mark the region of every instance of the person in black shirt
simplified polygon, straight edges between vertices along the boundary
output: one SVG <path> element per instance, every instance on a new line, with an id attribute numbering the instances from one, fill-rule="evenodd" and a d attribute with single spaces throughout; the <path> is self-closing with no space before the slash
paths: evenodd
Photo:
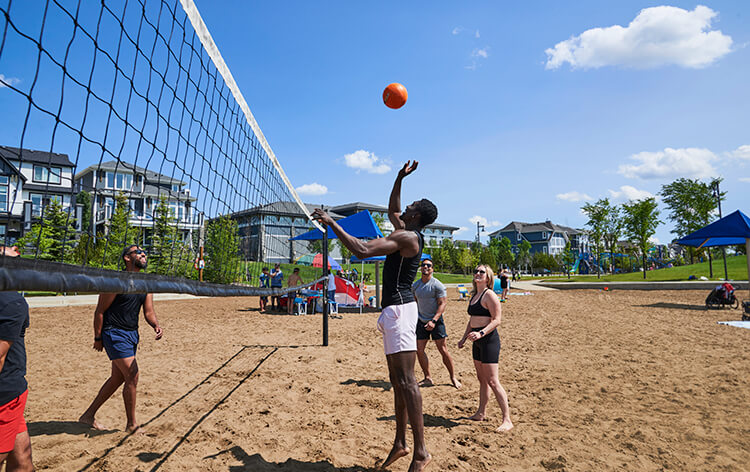
<path id="1" fill-rule="evenodd" d="M 0 295 L 0 469 L 7 459 L 7 471 L 32 471 L 31 443 L 23 413 L 25 408 L 28 391 L 25 377 L 26 368 L 25 332 L 29 325 L 29 316 L 28 305 L 22 295 L 14 291 L 2 291 Z M 18 253 L 15 247 L 0 246 L 0 256 L 17 257 Z"/>
<path id="2" fill-rule="evenodd" d="M 424 239 L 420 231 L 426 226 L 434 222 L 437 217 L 437 209 L 433 203 L 426 199 L 415 201 L 402 212 L 400 198 L 402 179 L 416 170 L 418 162 L 407 162 L 399 172 L 391 192 L 388 212 L 389 218 L 395 229 L 388 237 L 364 241 L 347 234 L 323 209 L 316 209 L 312 216 L 324 224 L 331 227 L 342 243 L 359 259 L 385 255 L 382 307 L 383 311 L 378 321 L 378 329 L 382 332 L 390 379 L 394 392 L 396 427 L 396 435 L 392 449 L 380 467 L 384 468 L 410 452 L 406 444 L 406 431 L 407 423 L 411 425 L 414 439 L 414 455 L 409 471 L 422 471 L 432 459 L 424 444 L 424 425 L 422 411 L 422 398 L 414 371 L 417 350 L 416 329 L 418 314 L 417 305 L 411 288 L 419 266 Z"/>
<path id="3" fill-rule="evenodd" d="M 83 415 L 79 418 L 79 422 L 86 424 L 97 430 L 107 429 L 94 418 L 99 408 L 124 384 L 123 395 L 127 420 L 126 428 L 128 432 L 134 432 L 139 428 L 135 416 L 136 394 L 138 378 L 138 367 L 135 356 L 139 340 L 138 327 L 138 316 L 143 306 L 144 317 L 156 334 L 156 340 L 161 339 L 163 333 L 154 311 L 152 294 L 122 294 L 102 293 L 99 297 L 94 316 L 94 341 L 93 348 L 98 351 L 105 350 L 111 362 L 112 367 L 110 376 L 102 386 L 96 397 Z M 129 245 L 123 250 L 122 257 L 128 272 L 138 272 L 147 267 L 147 254 L 136 245 Z"/>

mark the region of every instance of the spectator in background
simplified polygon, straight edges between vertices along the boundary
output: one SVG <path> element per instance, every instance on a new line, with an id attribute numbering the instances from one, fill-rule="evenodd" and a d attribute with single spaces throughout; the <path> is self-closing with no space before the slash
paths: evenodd
<path id="1" fill-rule="evenodd" d="M 270 279 L 269 270 L 267 267 L 263 267 L 262 272 L 259 277 L 259 288 L 269 288 Z M 260 296 L 260 312 L 265 313 L 267 305 L 268 300 L 268 296 Z"/>
<path id="2" fill-rule="evenodd" d="M 274 268 L 270 275 L 271 277 L 271 288 L 277 288 L 279 289 L 283 287 L 283 273 L 279 263 L 277 263 Z M 277 310 L 281 310 L 280 296 L 276 295 L 272 295 L 272 309 Z"/>
<path id="3" fill-rule="evenodd" d="M 300 269 L 296 267 L 293 270 L 293 274 L 289 277 L 288 282 L 288 287 L 295 287 L 304 284 L 304 282 L 299 274 Z M 297 297 L 299 292 L 295 291 L 287 294 L 287 310 L 290 315 L 293 313 L 294 301 Z"/>

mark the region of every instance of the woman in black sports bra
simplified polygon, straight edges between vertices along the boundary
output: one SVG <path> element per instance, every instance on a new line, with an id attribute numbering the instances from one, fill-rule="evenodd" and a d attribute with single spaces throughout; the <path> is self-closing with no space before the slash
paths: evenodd
<path id="1" fill-rule="evenodd" d="M 475 270 L 472 282 L 473 288 L 467 311 L 471 315 L 464 334 L 458 345 L 460 350 L 468 339 L 474 343 L 472 350 L 475 368 L 480 385 L 480 395 L 478 411 L 468 419 L 483 421 L 486 417 L 486 408 L 492 391 L 502 411 L 503 419 L 497 432 L 508 431 L 513 427 L 510 417 L 507 393 L 500 383 L 498 375 L 498 366 L 500 346 L 500 341 L 497 329 L 501 320 L 501 306 L 497 297 L 490 287 L 494 287 L 494 275 L 490 267 L 485 265 L 480 265 Z"/>

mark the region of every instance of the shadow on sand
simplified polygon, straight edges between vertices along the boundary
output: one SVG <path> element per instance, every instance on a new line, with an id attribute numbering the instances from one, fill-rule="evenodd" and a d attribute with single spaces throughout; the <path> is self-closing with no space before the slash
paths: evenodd
<path id="1" fill-rule="evenodd" d="M 242 465 L 230 465 L 228 469 L 231 472 L 312 472 L 374 472 L 380 470 L 372 467 L 359 467 L 359 466 L 339 468 L 327 461 L 305 462 L 289 459 L 282 463 L 268 462 L 259 454 L 248 455 L 240 446 L 234 446 L 229 449 L 221 451 L 216 454 L 204 457 L 204 460 L 216 458 L 224 454 L 231 454 L 234 458 L 242 463 Z"/>
<path id="2" fill-rule="evenodd" d="M 706 311 L 706 307 L 703 305 L 692 305 L 688 304 L 672 303 L 660 302 L 647 305 L 634 305 L 638 307 L 662 308 L 677 309 L 697 311 Z"/>
<path id="3" fill-rule="evenodd" d="M 360 387 L 364 387 L 379 388 L 385 391 L 390 391 L 392 387 L 391 383 L 381 380 L 359 380 L 349 379 L 340 383 L 343 385 L 351 385 L 353 384 Z"/>
<path id="4" fill-rule="evenodd" d="M 427 414 L 423 414 L 425 427 L 437 427 L 450 428 L 461 425 L 461 423 L 458 423 L 450 419 L 444 417 Z M 391 415 L 377 418 L 378 421 L 395 421 L 395 415 Z"/>
<path id="5" fill-rule="evenodd" d="M 85 435 L 90 437 L 118 432 L 116 429 L 108 430 L 96 430 L 87 425 L 74 421 L 41 421 L 37 422 L 28 422 L 27 427 L 30 437 L 39 436 L 64 434 Z"/>

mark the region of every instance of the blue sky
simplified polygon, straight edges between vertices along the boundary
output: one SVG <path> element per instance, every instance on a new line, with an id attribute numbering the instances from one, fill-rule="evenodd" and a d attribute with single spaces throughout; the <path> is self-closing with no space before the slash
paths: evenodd
<path id="1" fill-rule="evenodd" d="M 608 196 L 614 203 L 656 194 L 662 186 L 680 177 L 699 178 L 724 177 L 724 214 L 739 209 L 750 213 L 750 47 L 750 1 L 661 2 L 638 1 L 436 2 L 401 2 L 301 1 L 267 2 L 194 0 L 264 134 L 304 202 L 332 205 L 360 201 L 385 205 L 397 170 L 406 160 L 419 160 L 419 170 L 404 183 L 403 204 L 425 196 L 438 204 L 439 222 L 465 228 L 456 238 L 473 239 L 477 220 L 486 226 L 487 234 L 514 220 L 532 222 L 547 220 L 580 228 L 586 220 L 579 210 L 584 203 Z M 6 49 L 0 68 L 4 82 L 31 83 L 25 69 L 33 67 L 34 54 Z M 380 96 L 390 82 L 404 83 L 410 93 L 408 103 L 400 110 L 386 109 Z M 6 117 L 0 130 L 1 140 L 16 136 L 18 123 Z M 18 98 L 0 92 L 0 109 L 18 104 Z M 655 235 L 662 243 L 672 239 L 668 222 Z M 31 3 L 13 3 L 17 12 L 32 14 Z"/>
<path id="2" fill-rule="evenodd" d="M 750 1 L 669 2 L 626 1 L 460 2 L 235 2 L 197 0 L 197 6 L 268 140 L 304 201 L 336 204 L 358 200 L 385 205 L 397 168 L 410 158 L 420 161 L 419 170 L 404 183 L 403 201 L 426 197 L 438 204 L 440 222 L 466 228 L 458 238 L 473 239 L 479 219 L 491 232 L 513 220 L 532 222 L 546 219 L 580 228 L 587 221 L 579 211 L 584 202 L 608 196 L 614 203 L 653 194 L 678 177 L 703 178 L 721 175 L 728 195 L 722 211 L 750 210 L 750 47 Z M 391 111 L 381 103 L 382 89 L 390 82 L 402 82 L 410 93 L 404 108 Z M 656 233 L 661 242 L 671 240 L 669 222 Z"/>

